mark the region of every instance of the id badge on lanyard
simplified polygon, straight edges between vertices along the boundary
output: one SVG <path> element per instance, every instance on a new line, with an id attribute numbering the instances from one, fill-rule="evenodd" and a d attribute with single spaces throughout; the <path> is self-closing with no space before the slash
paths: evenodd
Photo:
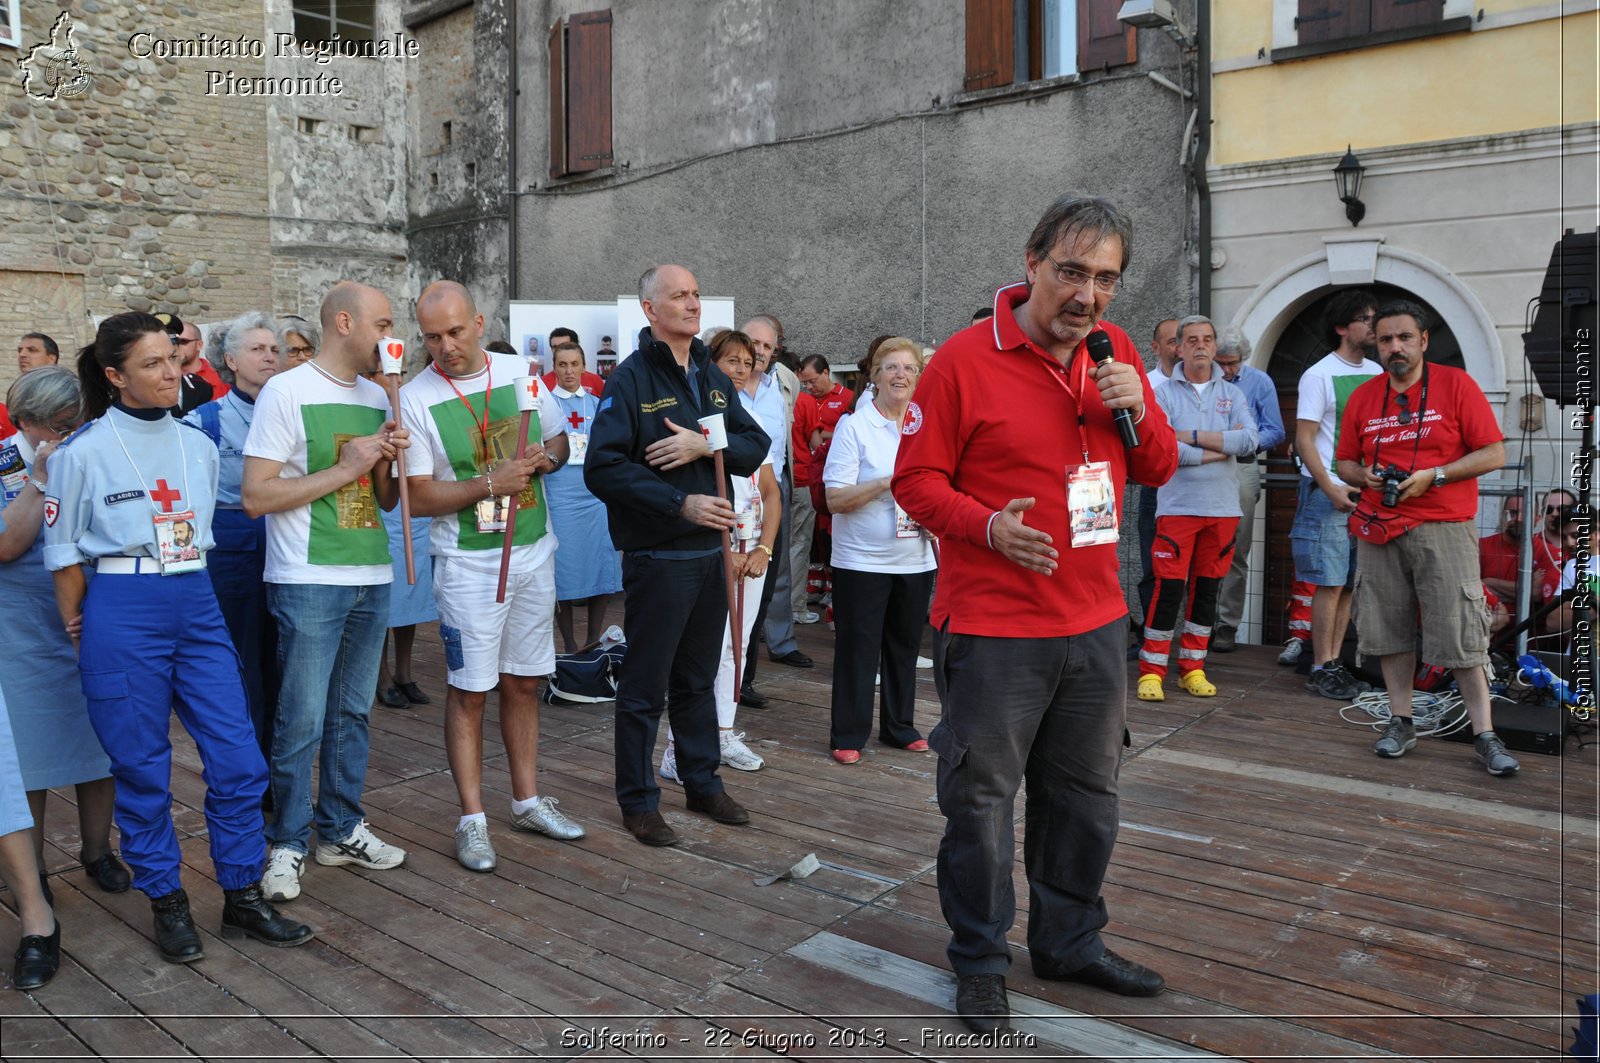
<path id="1" fill-rule="evenodd" d="M 1117 542 L 1119 535 L 1118 517 L 1110 463 L 1102 461 L 1067 468 L 1067 494 L 1070 517 L 1071 545 L 1076 548 Z"/>
<path id="2" fill-rule="evenodd" d="M 902 539 L 922 537 L 924 531 L 923 527 L 908 515 L 906 511 L 896 502 L 894 505 L 896 538 Z"/>
<path id="3" fill-rule="evenodd" d="M 578 432 L 569 430 L 567 434 L 569 445 L 569 455 L 567 465 L 583 465 L 586 453 L 589 435 L 587 432 Z"/>
<path id="4" fill-rule="evenodd" d="M 195 539 L 197 532 L 194 522 L 195 514 L 191 509 L 179 512 L 151 514 L 157 546 L 157 558 L 162 576 L 202 570 L 205 566 L 203 557 Z"/>
<path id="5" fill-rule="evenodd" d="M 0 450 L 0 486 L 2 484 L 6 503 L 13 501 L 29 481 L 26 466 L 18 446 L 14 444 Z"/>

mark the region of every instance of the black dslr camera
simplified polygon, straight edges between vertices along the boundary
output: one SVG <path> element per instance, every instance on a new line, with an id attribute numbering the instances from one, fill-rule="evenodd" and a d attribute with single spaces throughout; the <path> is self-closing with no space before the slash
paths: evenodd
<path id="1" fill-rule="evenodd" d="M 1409 476 L 1407 472 L 1390 463 L 1381 470 L 1377 471 L 1376 475 L 1382 482 L 1382 504 L 1387 508 L 1394 508 L 1398 505 L 1401 486 Z"/>

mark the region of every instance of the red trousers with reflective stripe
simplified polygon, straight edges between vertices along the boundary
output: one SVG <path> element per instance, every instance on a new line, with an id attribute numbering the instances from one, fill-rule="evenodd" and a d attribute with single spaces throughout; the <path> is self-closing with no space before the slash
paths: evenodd
<path id="1" fill-rule="evenodd" d="M 1315 587 L 1311 583 L 1297 580 L 1292 585 L 1287 617 L 1287 624 L 1290 637 L 1309 642 L 1311 636 L 1311 617 L 1312 603 Z"/>
<path id="2" fill-rule="evenodd" d="M 1140 674 L 1166 675 L 1176 620 L 1176 606 L 1162 607 L 1162 597 L 1175 598 L 1187 584 L 1187 610 L 1179 642 L 1180 672 L 1185 674 L 1203 667 L 1216 614 L 1218 586 L 1230 567 L 1239 518 L 1176 516 L 1158 517 L 1151 567 L 1157 581 L 1149 614 L 1155 622 L 1147 621 L 1140 661 Z"/>

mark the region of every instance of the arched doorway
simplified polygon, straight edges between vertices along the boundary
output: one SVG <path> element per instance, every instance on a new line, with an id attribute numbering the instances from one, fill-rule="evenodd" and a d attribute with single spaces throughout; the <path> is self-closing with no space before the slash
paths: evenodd
<path id="1" fill-rule="evenodd" d="M 1506 399 L 1504 358 L 1490 317 L 1463 282 L 1431 259 L 1368 237 L 1328 237 L 1323 252 L 1289 263 L 1257 287 L 1231 320 L 1253 342 L 1252 365 L 1269 373 L 1277 388 L 1289 441 L 1293 441 L 1298 380 L 1304 369 L 1331 350 L 1322 322 L 1326 303 L 1337 291 L 1357 285 L 1373 289 L 1380 302 L 1401 297 L 1420 303 L 1434 316 L 1428 359 L 1468 369 L 1499 411 Z M 1286 613 L 1294 572 L 1289 537 L 1295 506 L 1298 471 L 1285 446 L 1270 456 L 1251 560 L 1246 616 L 1260 618 L 1253 639 L 1270 644 L 1286 639 Z"/>

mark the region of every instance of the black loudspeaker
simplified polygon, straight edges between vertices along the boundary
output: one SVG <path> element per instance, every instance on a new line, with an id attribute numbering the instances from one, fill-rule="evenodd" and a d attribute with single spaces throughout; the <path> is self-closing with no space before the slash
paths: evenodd
<path id="1" fill-rule="evenodd" d="M 1528 332 L 1523 334 L 1526 359 L 1542 393 L 1560 406 L 1574 405 L 1587 406 L 1595 402 L 1593 374 L 1579 372 L 1580 359 L 1592 368 L 1597 322 L 1597 291 L 1600 287 L 1600 232 L 1576 234 L 1569 230 L 1555 245 Z"/>

